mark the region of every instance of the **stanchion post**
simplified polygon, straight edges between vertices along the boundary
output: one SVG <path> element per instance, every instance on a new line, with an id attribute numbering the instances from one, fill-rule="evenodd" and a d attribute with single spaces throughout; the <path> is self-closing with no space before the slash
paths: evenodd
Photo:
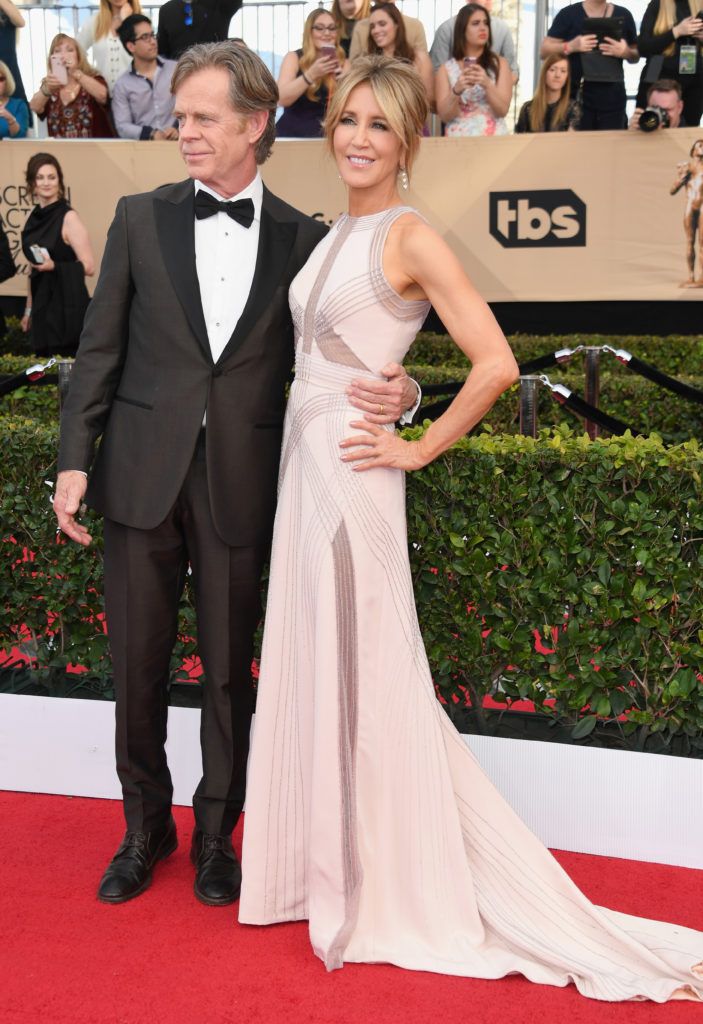
<path id="1" fill-rule="evenodd" d="M 520 412 L 519 431 L 521 435 L 537 438 L 538 433 L 538 401 L 540 377 L 535 375 L 520 376 Z"/>
<path id="2" fill-rule="evenodd" d="M 588 346 L 585 349 L 585 401 L 597 409 L 599 405 L 600 347 Z M 588 419 L 584 419 L 585 428 L 591 440 L 595 440 L 599 435 L 600 431 L 599 425 Z"/>
<path id="3" fill-rule="evenodd" d="M 73 360 L 60 360 L 57 361 L 59 414 L 61 413 L 62 408 L 67 396 L 74 364 Z"/>

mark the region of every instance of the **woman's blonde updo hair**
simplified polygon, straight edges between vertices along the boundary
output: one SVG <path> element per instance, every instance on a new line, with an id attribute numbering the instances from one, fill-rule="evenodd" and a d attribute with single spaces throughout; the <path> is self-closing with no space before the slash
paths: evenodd
<path id="1" fill-rule="evenodd" d="M 350 94 L 358 85 L 369 84 L 376 100 L 391 129 L 401 142 L 404 150 L 404 167 L 409 174 L 418 149 L 424 125 L 429 112 L 425 88 L 419 75 L 412 64 L 381 55 L 374 55 L 356 58 L 349 72 L 340 79 L 330 103 L 324 125 L 328 149 L 333 153 L 333 140 L 334 132 L 347 106 Z"/>

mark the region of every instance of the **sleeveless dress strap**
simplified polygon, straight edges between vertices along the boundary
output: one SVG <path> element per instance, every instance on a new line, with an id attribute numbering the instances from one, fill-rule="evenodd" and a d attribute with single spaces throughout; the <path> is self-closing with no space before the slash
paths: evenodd
<path id="1" fill-rule="evenodd" d="M 370 275 L 377 299 L 396 317 L 401 320 L 410 320 L 416 318 L 420 313 L 429 311 L 430 303 L 426 300 L 406 300 L 395 291 L 387 280 L 383 268 L 383 253 L 387 237 L 391 227 L 403 214 L 412 213 L 427 224 L 426 218 L 411 206 L 400 206 L 389 209 L 375 228 L 370 248 Z"/>

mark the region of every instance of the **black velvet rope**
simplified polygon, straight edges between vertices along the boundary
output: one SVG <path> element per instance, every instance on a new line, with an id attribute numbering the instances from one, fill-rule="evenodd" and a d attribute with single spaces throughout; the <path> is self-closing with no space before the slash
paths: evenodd
<path id="1" fill-rule="evenodd" d="M 21 387 L 30 384 L 43 386 L 48 385 L 58 385 L 58 374 L 48 374 L 38 377 L 33 380 L 24 372 L 13 376 L 0 378 L 0 398 L 11 393 Z"/>
<path id="2" fill-rule="evenodd" d="M 633 434 L 639 433 L 615 418 L 591 405 L 575 393 L 571 392 L 568 398 L 552 393 L 553 397 L 575 414 L 591 421 L 612 434 L 623 435 L 629 428 Z"/>
<path id="3" fill-rule="evenodd" d="M 633 356 L 624 365 L 633 372 L 674 393 L 685 399 L 703 405 L 703 391 L 669 376 L 663 373 L 655 367 Z"/>
<path id="4" fill-rule="evenodd" d="M 519 365 L 520 374 L 521 376 L 534 374 L 557 364 L 557 352 L 551 352 L 528 362 Z M 429 384 L 421 384 L 423 395 L 428 397 L 439 395 L 456 395 L 465 382 L 450 381 L 441 383 Z M 423 413 L 427 414 L 428 409 L 434 410 L 435 405 L 424 407 Z M 438 407 L 442 403 L 436 403 Z"/>
<path id="5" fill-rule="evenodd" d="M 423 384 L 420 380 L 419 382 L 422 389 L 423 396 L 428 397 L 438 395 L 456 395 L 465 382 L 447 382 L 435 384 Z"/>
<path id="6" fill-rule="evenodd" d="M 420 407 L 414 418 L 414 422 L 422 423 L 426 418 L 433 421 L 446 411 L 453 399 L 450 397 L 428 405 Z M 423 387 L 423 394 L 425 392 Z"/>
<path id="7" fill-rule="evenodd" d="M 556 352 L 552 352 L 525 363 L 519 365 L 520 375 L 523 376 L 534 374 L 555 365 L 559 362 Z"/>

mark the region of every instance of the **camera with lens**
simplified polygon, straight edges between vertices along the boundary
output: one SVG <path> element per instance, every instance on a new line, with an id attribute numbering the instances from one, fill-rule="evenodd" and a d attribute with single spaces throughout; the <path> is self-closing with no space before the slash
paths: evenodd
<path id="1" fill-rule="evenodd" d="M 666 128 L 670 127 L 670 117 L 668 111 L 658 106 L 648 106 L 640 115 L 638 126 L 640 130 L 647 133 L 655 131 L 660 128 Z"/>

